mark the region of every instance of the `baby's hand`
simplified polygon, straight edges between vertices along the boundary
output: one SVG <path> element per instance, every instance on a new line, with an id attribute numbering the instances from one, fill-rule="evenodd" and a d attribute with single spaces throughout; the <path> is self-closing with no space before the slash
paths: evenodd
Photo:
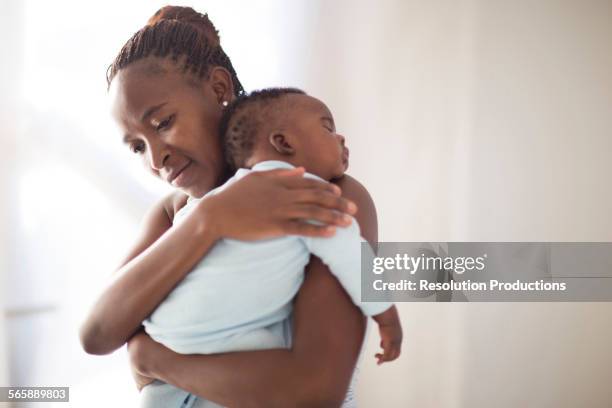
<path id="1" fill-rule="evenodd" d="M 381 314 L 374 316 L 374 320 L 378 323 L 381 340 L 380 345 L 384 352 L 375 354 L 378 365 L 397 359 L 401 352 L 401 346 L 403 334 L 396 308 L 394 306 Z"/>

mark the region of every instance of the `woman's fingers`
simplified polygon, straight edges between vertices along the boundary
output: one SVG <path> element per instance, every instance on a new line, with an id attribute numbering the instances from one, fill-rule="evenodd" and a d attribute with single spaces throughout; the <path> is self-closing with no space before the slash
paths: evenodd
<path id="1" fill-rule="evenodd" d="M 357 207 L 354 202 L 341 197 L 341 189 L 334 184 L 319 180 L 303 177 L 303 168 L 298 168 L 294 169 L 281 169 L 255 173 L 254 175 L 275 179 L 279 186 L 286 187 L 288 200 L 297 203 L 307 203 L 332 209 L 353 215 L 357 212 Z"/>
<path id="2" fill-rule="evenodd" d="M 286 169 L 279 169 L 269 170 L 258 172 L 258 173 L 262 175 L 273 176 L 289 177 L 298 175 L 301 176 L 304 174 L 305 170 L 303 167 L 294 167 L 296 168 Z"/>
<path id="3" fill-rule="evenodd" d="M 348 215 L 344 213 L 312 204 L 298 204 L 293 206 L 293 207 L 288 215 L 292 218 L 302 220 L 306 220 L 306 222 L 311 222 L 313 221 L 327 225 L 333 225 L 346 227 L 351 224 L 352 218 Z"/>
<path id="4" fill-rule="evenodd" d="M 293 178 L 285 178 L 283 181 L 284 185 L 288 188 L 295 190 L 309 189 L 310 190 L 317 191 L 328 192 L 336 196 L 341 196 L 341 189 L 335 184 L 319 180 L 309 178 L 301 177 L 295 177 Z"/>
<path id="5" fill-rule="evenodd" d="M 284 177 L 279 179 L 283 186 L 289 189 L 294 190 L 311 190 L 316 191 L 327 192 L 337 196 L 341 196 L 341 189 L 335 184 L 315 179 L 307 178 L 300 176 L 293 177 Z"/>
<path id="6" fill-rule="evenodd" d="M 275 237 L 286 234 L 309 236 L 332 236 L 336 229 L 326 227 L 347 226 L 351 223 L 350 215 L 355 214 L 357 210 L 355 203 L 340 196 L 340 189 L 335 185 L 318 180 L 303 178 L 303 168 L 274 170 L 263 172 L 252 172 L 215 195 L 205 198 L 198 206 L 200 213 L 219 237 L 250 240 Z"/>
<path id="7" fill-rule="evenodd" d="M 316 225 L 304 222 L 298 221 L 288 221 L 285 225 L 285 233 L 289 235 L 296 235 L 310 237 L 329 237 L 335 235 L 335 227 L 328 225 Z"/>
<path id="8" fill-rule="evenodd" d="M 304 189 L 306 190 L 294 191 L 292 192 L 294 199 L 301 203 L 315 205 L 323 208 L 332 209 L 344 213 L 354 215 L 357 211 L 357 207 L 354 202 L 344 198 L 325 191 L 314 189 Z"/>
<path id="9" fill-rule="evenodd" d="M 327 191 L 338 196 L 341 196 L 341 189 L 335 184 L 320 180 L 303 177 L 304 171 L 303 167 L 299 167 L 294 169 L 282 169 L 259 172 L 257 174 L 266 177 L 278 177 L 281 184 L 286 187 L 292 189 L 311 189 Z"/>

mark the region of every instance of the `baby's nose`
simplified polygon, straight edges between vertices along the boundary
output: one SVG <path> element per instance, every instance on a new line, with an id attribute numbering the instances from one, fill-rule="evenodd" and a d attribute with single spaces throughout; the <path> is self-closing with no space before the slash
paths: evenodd
<path id="1" fill-rule="evenodd" d="M 338 139 L 340 142 L 343 147 L 345 144 L 345 137 L 343 135 L 339 134 L 337 134 Z"/>

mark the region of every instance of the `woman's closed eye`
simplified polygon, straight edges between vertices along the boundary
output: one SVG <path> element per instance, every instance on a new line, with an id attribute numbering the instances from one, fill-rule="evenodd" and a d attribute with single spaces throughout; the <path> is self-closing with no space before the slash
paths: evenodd
<path id="1" fill-rule="evenodd" d="M 165 130 L 170 127 L 174 118 L 174 115 L 170 115 L 170 116 L 166 118 L 160 122 L 154 127 L 156 127 L 156 131 L 160 131 Z"/>
<path id="2" fill-rule="evenodd" d="M 140 142 L 136 142 L 138 143 L 134 143 L 129 146 L 130 150 L 131 151 L 136 154 L 140 154 L 144 152 L 144 147 L 145 149 L 144 143 Z"/>

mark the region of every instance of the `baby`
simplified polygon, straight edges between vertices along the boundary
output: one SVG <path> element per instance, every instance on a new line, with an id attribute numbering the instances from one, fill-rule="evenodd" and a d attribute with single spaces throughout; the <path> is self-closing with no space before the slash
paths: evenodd
<path id="1" fill-rule="evenodd" d="M 361 259 L 362 239 L 355 219 L 347 228 L 337 228 L 334 236 L 326 238 L 311 238 L 292 236 L 256 241 L 241 241 L 226 239 L 219 241 L 143 323 L 146 331 L 153 339 L 181 354 L 206 354 L 255 349 L 288 348 L 291 344 L 291 327 L 288 322 L 292 309 L 292 302 L 304 279 L 304 270 L 312 253 L 320 258 L 339 280 L 355 304 L 378 324 L 383 352 L 376 355 L 379 364 L 396 359 L 400 353 L 402 332 L 396 308 L 389 302 L 361 302 Z M 344 137 L 336 133 L 332 115 L 323 103 L 299 90 L 291 88 L 273 88 L 256 92 L 238 99 L 225 109 L 220 131 L 223 138 L 226 157 L 231 166 L 238 169 L 235 175 L 223 185 L 209 193 L 214 195 L 250 172 L 300 166 L 306 168 L 305 176 L 326 181 L 343 176 L 348 164 L 348 151 L 344 146 Z M 187 392 L 157 381 L 143 388 L 141 407 L 181 406 L 175 402 L 191 398 Z M 192 199 L 175 215 L 175 223 L 180 223 L 199 200 Z M 372 250 L 366 243 L 362 248 Z"/>

